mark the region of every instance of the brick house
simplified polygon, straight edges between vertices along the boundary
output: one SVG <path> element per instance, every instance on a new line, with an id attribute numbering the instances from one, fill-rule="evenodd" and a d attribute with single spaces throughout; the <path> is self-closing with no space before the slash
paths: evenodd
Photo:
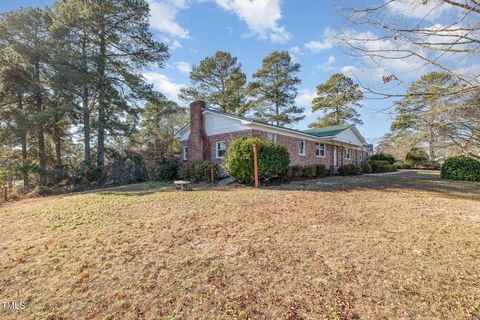
<path id="1" fill-rule="evenodd" d="M 175 137 L 179 140 L 182 152 L 180 160 L 184 163 L 194 160 L 211 160 L 220 164 L 230 143 L 234 140 L 243 137 L 253 137 L 269 140 L 284 145 L 290 154 L 291 165 L 301 165 L 324 164 L 327 168 L 340 166 L 346 164 L 362 165 L 370 151 L 363 137 L 354 125 L 346 125 L 307 130 L 302 131 L 260 122 L 207 108 L 203 101 L 195 101 L 190 106 L 190 122 L 176 133 Z"/>

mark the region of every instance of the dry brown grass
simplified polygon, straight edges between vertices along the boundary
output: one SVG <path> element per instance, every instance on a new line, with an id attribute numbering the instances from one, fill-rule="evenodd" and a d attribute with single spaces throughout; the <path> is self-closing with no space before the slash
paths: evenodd
<path id="1" fill-rule="evenodd" d="M 26 302 L 26 310 L 0 310 L 1 319 L 356 319 L 410 319 L 414 318 L 475 319 L 480 317 L 480 184 L 441 181 L 435 173 L 409 173 L 395 175 L 324 179 L 259 190 L 244 187 L 200 188 L 192 192 L 176 192 L 170 187 L 158 185 L 141 185 L 67 196 L 27 200 L 0 207 L 0 249 L 0 303 L 6 301 Z"/>

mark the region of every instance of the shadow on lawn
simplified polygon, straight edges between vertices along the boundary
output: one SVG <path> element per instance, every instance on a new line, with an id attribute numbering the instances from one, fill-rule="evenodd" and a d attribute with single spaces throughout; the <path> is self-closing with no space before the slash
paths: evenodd
<path id="1" fill-rule="evenodd" d="M 315 180 L 294 182 L 274 187 L 268 187 L 269 189 L 280 190 L 302 191 L 303 190 L 328 192 L 339 191 L 368 190 L 380 190 L 386 192 L 398 192 L 399 190 L 420 191 L 424 191 L 440 193 L 446 197 L 455 198 L 462 198 L 474 200 L 480 200 L 480 183 L 445 180 L 440 179 L 439 173 L 434 171 L 415 171 L 402 171 L 396 174 L 380 175 L 365 175 L 350 177 L 331 177 Z"/>
<path id="2" fill-rule="evenodd" d="M 342 191 L 346 192 L 356 190 L 380 190 L 386 192 L 398 192 L 398 190 L 421 191 L 440 193 L 447 197 L 454 198 L 461 198 L 475 200 L 480 200 L 480 183 L 445 180 L 441 179 L 438 172 L 432 171 L 415 171 L 401 171 L 395 174 L 379 175 L 363 175 L 351 177 L 331 177 L 320 179 L 305 181 L 294 182 L 278 186 L 268 187 L 269 189 L 298 191 L 302 190 L 327 192 L 338 191 Z"/>
<path id="3" fill-rule="evenodd" d="M 403 190 L 411 192 L 420 191 L 424 191 L 438 193 L 450 198 L 460 198 L 480 201 L 480 183 L 453 181 L 440 179 L 439 173 L 434 171 L 413 171 L 402 171 L 395 174 L 377 175 L 365 175 L 345 177 L 339 176 L 293 182 L 274 186 L 268 186 L 260 187 L 264 190 L 291 191 L 345 192 L 356 190 L 378 190 L 384 192 L 399 192 L 399 190 Z M 148 183 L 135 184 L 106 189 L 100 189 L 84 192 L 105 195 L 114 195 L 132 197 L 145 196 L 160 192 L 181 192 L 176 190 L 172 183 Z M 201 191 L 218 192 L 231 192 L 236 190 L 239 186 L 218 187 L 214 184 L 192 184 L 193 191 L 185 192 L 185 197 L 191 192 Z M 247 186 L 240 186 L 240 188 L 251 188 Z"/>
<path id="4" fill-rule="evenodd" d="M 95 193 L 105 195 L 133 196 L 142 196 L 149 195 L 160 192 L 181 192 L 176 189 L 172 182 L 161 183 L 151 182 L 144 183 L 128 185 L 106 189 L 103 189 L 91 191 L 91 193 Z M 193 191 L 203 191 L 207 190 L 216 191 L 222 191 L 218 189 L 215 189 L 216 185 L 214 184 L 200 183 L 202 184 L 192 184 Z"/>

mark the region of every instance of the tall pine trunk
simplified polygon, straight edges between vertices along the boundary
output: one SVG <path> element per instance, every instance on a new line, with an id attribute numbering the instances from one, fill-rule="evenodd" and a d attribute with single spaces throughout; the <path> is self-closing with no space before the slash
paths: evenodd
<path id="1" fill-rule="evenodd" d="M 22 148 L 21 152 L 22 156 L 22 175 L 24 187 L 24 193 L 29 193 L 29 178 L 28 161 L 27 138 L 27 133 L 26 124 L 23 120 L 21 124 L 22 128 L 20 130 L 21 148 Z M 19 93 L 18 98 L 18 108 L 22 118 L 24 117 L 23 106 L 23 95 Z"/>
<path id="2" fill-rule="evenodd" d="M 84 144 L 84 161 L 89 164 L 91 163 L 91 152 L 90 139 L 91 141 L 90 132 L 90 111 L 88 101 L 89 96 L 89 92 L 88 85 L 84 82 L 82 93 L 82 102 L 83 122 Z M 88 71 L 86 47 L 86 39 L 84 38 L 82 49 L 83 67 L 82 65 L 84 76 L 88 76 Z"/>
<path id="3" fill-rule="evenodd" d="M 84 88 L 83 90 L 82 99 L 83 121 L 84 144 L 84 160 L 87 164 L 91 162 L 91 152 L 90 139 L 91 141 L 90 132 L 90 112 L 88 102 L 88 88 Z"/>
<path id="4" fill-rule="evenodd" d="M 38 155 L 40 174 L 40 185 L 45 186 L 47 181 L 46 172 L 46 160 L 45 143 L 43 123 L 42 114 L 42 99 L 40 89 L 40 65 L 38 61 L 35 64 L 35 78 L 37 87 L 35 90 L 35 109 L 37 117 L 36 130 L 37 128 L 38 150 Z"/>
<path id="5" fill-rule="evenodd" d="M 53 134 L 55 149 L 56 161 L 55 161 L 58 166 L 62 165 L 62 143 L 61 130 L 59 126 L 60 119 L 58 114 L 56 113 L 55 112 L 54 119 L 54 123 Z"/>
<path id="6" fill-rule="evenodd" d="M 98 88 L 99 92 L 98 115 L 97 157 L 97 165 L 100 169 L 104 167 L 105 150 L 105 124 L 106 118 L 105 113 L 106 99 L 105 74 L 106 52 L 106 43 L 105 26 L 102 20 L 100 27 L 100 53 L 98 70 L 99 76 L 99 81 Z"/>

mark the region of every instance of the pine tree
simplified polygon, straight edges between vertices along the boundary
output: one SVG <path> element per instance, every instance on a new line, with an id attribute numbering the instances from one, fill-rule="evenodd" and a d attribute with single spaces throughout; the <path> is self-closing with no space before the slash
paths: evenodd
<path id="1" fill-rule="evenodd" d="M 146 104 L 142 111 L 139 134 L 139 140 L 143 148 L 154 157 L 162 156 L 165 157 L 171 156 L 178 151 L 178 146 L 174 137 L 175 132 L 181 128 L 184 124 L 186 119 L 186 114 L 185 110 L 180 108 L 176 102 L 168 100 L 164 95 L 158 94 L 156 99 Z"/>
<path id="2" fill-rule="evenodd" d="M 302 120 L 304 109 L 294 105 L 297 94 L 297 87 L 302 81 L 295 75 L 300 69 L 300 64 L 292 62 L 289 53 L 285 51 L 277 51 L 264 58 L 262 66 L 258 71 L 253 74 L 254 82 L 250 84 L 249 91 L 252 96 L 256 99 L 255 104 L 255 114 L 258 119 L 278 125 L 290 124 Z"/>
<path id="3" fill-rule="evenodd" d="M 146 84 L 139 70 L 151 63 L 156 63 L 160 68 L 168 57 L 168 48 L 163 44 L 155 41 L 149 29 L 149 9 L 148 2 L 144 0 L 125 0 L 121 1 L 109 0 L 65 0 L 66 9 L 63 14 L 72 19 L 78 10 L 88 22 L 85 26 L 82 19 L 77 29 L 85 30 L 92 54 L 89 58 L 93 62 L 92 67 L 95 78 L 95 89 L 97 93 L 97 119 L 93 124 L 97 130 L 97 166 L 103 169 L 105 158 L 105 145 L 108 133 L 113 133 L 119 130 L 124 130 L 128 129 L 128 124 L 124 119 L 129 116 L 133 116 L 139 111 L 135 103 L 140 99 L 148 99 L 152 93 L 151 86 Z M 88 74 L 88 62 L 82 66 Z M 82 53 L 83 58 L 87 55 Z"/>
<path id="4" fill-rule="evenodd" d="M 180 99 L 188 103 L 200 99 L 206 101 L 207 104 L 215 107 L 222 111 L 242 115 L 248 110 L 249 106 L 246 94 L 246 76 L 241 70 L 242 65 L 238 62 L 236 57 L 232 57 L 228 52 L 217 51 L 214 56 L 206 58 L 200 62 L 199 66 L 193 66 L 191 71 L 189 77 L 194 86 L 190 88 L 181 88 Z"/>
<path id="5" fill-rule="evenodd" d="M 22 79 L 17 79 L 21 87 L 17 87 L 18 107 L 24 109 L 27 100 L 31 105 L 33 113 L 33 126 L 35 127 L 37 143 L 36 147 L 38 151 L 38 165 L 40 173 L 40 185 L 46 185 L 47 157 L 45 139 L 45 109 L 44 101 L 48 93 L 47 82 L 48 84 L 50 54 L 49 39 L 51 35 L 50 28 L 51 25 L 50 12 L 45 9 L 26 8 L 15 11 L 3 13 L 0 17 L 0 41 L 4 45 L 3 54 L 5 59 L 13 63 L 10 67 L 10 71 L 15 70 Z M 23 95 L 28 95 L 31 99 L 25 100 Z M 26 144 L 22 141 L 22 145 Z"/>
<path id="6" fill-rule="evenodd" d="M 448 104 L 448 90 L 455 88 L 455 84 L 450 75 L 442 72 L 430 72 L 411 84 L 407 90 L 407 94 L 406 98 L 396 104 L 397 115 L 391 127 L 392 131 L 396 132 L 400 132 L 404 131 L 415 137 L 417 143 L 426 142 L 429 147 L 429 156 L 432 161 L 436 159 L 436 150 L 438 142 L 441 137 L 440 130 L 442 126 L 442 116 L 445 111 L 443 107 Z"/>
<path id="7" fill-rule="evenodd" d="M 308 126 L 312 128 L 319 128 L 329 126 L 340 125 L 350 123 L 363 124 L 360 118 L 360 114 L 357 112 L 356 108 L 360 107 L 359 101 L 363 99 L 363 92 L 358 88 L 358 84 L 355 84 L 352 79 L 342 74 L 335 74 L 329 78 L 326 82 L 317 86 L 316 91 L 316 96 L 312 102 L 312 111 L 321 111 L 325 114 L 316 121 Z"/>

